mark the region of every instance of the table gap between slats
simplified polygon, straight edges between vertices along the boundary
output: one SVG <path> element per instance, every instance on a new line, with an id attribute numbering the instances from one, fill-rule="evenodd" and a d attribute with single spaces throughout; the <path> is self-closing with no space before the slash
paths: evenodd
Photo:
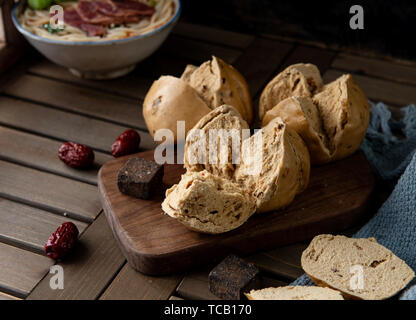
<path id="1" fill-rule="evenodd" d="M 125 263 L 125 259 L 120 250 L 118 244 L 114 238 L 106 220 L 105 216 L 102 212 L 98 217 L 86 230 L 81 236 L 79 241 L 72 255 L 58 265 L 63 266 L 65 283 L 63 290 L 52 290 L 49 286 L 51 275 L 47 274 L 37 285 L 32 291 L 28 297 L 29 300 L 89 300 L 97 299 L 103 291 L 110 283 L 119 272 Z"/>
<path id="2" fill-rule="evenodd" d="M 77 226 L 80 233 L 84 232 L 88 225 L 83 222 L 59 215 L 24 204 L 8 200 L 0 197 L 0 241 L 16 247 L 22 248 L 40 254 L 44 255 L 44 244 L 49 237 L 56 229 L 60 225 L 65 222 L 72 222 Z"/>
<path id="3" fill-rule="evenodd" d="M 210 27 L 184 22 L 182 21 L 177 24 L 171 33 L 175 34 L 192 39 L 206 42 L 228 47 L 239 49 L 244 49 L 248 47 L 255 38 L 253 35 L 244 34 L 231 31 L 224 30 L 220 30 Z M 199 36 L 194 36 L 197 34 Z"/>
<path id="4" fill-rule="evenodd" d="M 135 102 L 130 98 L 118 97 L 112 94 L 102 92 L 92 89 L 84 88 L 74 85 L 26 74 L 15 81 L 11 82 L 3 86 L 3 95 L 30 103 L 35 103 L 49 108 L 58 110 L 77 115 L 87 116 L 93 119 L 109 122 L 119 125 L 123 125 L 144 131 L 146 131 L 146 126 L 141 111 L 139 101 Z"/>
<path id="5" fill-rule="evenodd" d="M 374 59 L 342 53 L 340 53 L 332 64 L 332 68 L 357 74 L 386 80 L 405 84 L 416 85 L 416 65 L 412 66 L 405 64 L 400 64 L 396 61 L 383 60 L 379 59 Z"/>
<path id="6" fill-rule="evenodd" d="M 35 286 L 49 270 L 49 268 L 54 264 L 52 260 L 44 256 L 18 248 L 2 243 L 0 243 L 0 291 L 7 293 L 20 298 L 26 297 Z"/>
<path id="7" fill-rule="evenodd" d="M 0 196 L 7 199 L 36 207 L 48 211 L 73 218 L 85 222 L 92 222 L 97 216 L 101 209 L 101 205 L 98 196 L 97 188 L 91 185 L 59 176 L 0 160 Z"/>
<path id="8" fill-rule="evenodd" d="M 9 294 L 8 294 L 1 292 L 0 293 L 0 301 L 8 301 L 17 300 L 21 300 L 21 298 L 16 297 Z"/>
<path id="9" fill-rule="evenodd" d="M 133 269 L 126 263 L 121 270 L 99 298 L 101 300 L 167 300 L 175 291 L 183 276 L 178 274 L 160 277 L 149 276 L 139 273 Z"/>
<path id="10" fill-rule="evenodd" d="M 47 172 L 94 185 L 97 185 L 97 174 L 100 167 L 105 163 L 113 159 L 112 156 L 96 151 L 95 154 L 94 168 L 87 170 L 79 170 L 71 168 L 64 164 L 58 157 L 58 150 L 62 143 L 59 141 L 0 126 L 0 159 L 17 164 L 42 171 Z M 13 141 L 12 145 L 9 141 Z"/>
<path id="11" fill-rule="evenodd" d="M 73 141 L 84 144 L 104 153 L 109 153 L 112 145 L 114 141 L 122 132 L 131 127 L 118 125 L 107 121 L 99 120 L 84 116 L 46 107 L 35 103 L 31 103 L 8 97 L 0 96 L 0 125 L 26 131 L 27 132 L 62 141 Z M 148 132 L 139 131 L 142 140 L 141 145 L 142 149 L 150 149 L 154 148 L 156 144 Z"/>

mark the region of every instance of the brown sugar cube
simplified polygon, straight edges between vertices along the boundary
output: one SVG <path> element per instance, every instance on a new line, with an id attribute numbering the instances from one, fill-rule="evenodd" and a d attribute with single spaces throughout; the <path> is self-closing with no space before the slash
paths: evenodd
<path id="1" fill-rule="evenodd" d="M 209 289 L 214 295 L 222 299 L 231 300 L 240 300 L 244 292 L 248 292 L 252 289 L 258 288 L 261 284 L 261 280 L 259 275 L 260 271 L 254 264 L 248 263 L 242 259 L 234 255 L 229 255 L 209 273 Z"/>
<path id="2" fill-rule="evenodd" d="M 160 165 L 153 161 L 150 161 L 142 158 L 132 157 L 127 162 L 118 172 L 118 189 L 123 193 L 135 197 L 143 199 L 149 199 L 151 196 L 153 191 L 159 187 L 162 183 L 164 173 L 164 169 L 163 165 Z"/>

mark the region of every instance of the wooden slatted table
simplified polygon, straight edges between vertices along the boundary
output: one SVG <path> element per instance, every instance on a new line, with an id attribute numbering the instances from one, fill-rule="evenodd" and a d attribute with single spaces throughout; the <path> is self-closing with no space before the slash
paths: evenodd
<path id="1" fill-rule="evenodd" d="M 369 58 L 278 39 L 266 36 L 257 37 L 180 22 L 160 50 L 124 78 L 100 82 L 79 79 L 30 50 L 13 70 L 1 75 L 0 98 L 0 299 L 196 299 L 214 299 L 207 286 L 207 274 L 213 266 L 165 277 L 149 277 L 133 271 L 127 264 L 112 235 L 104 216 L 98 199 L 96 174 L 100 166 L 111 159 L 109 149 L 114 139 L 126 128 L 135 128 L 141 133 L 143 149 L 151 149 L 155 145 L 147 131 L 140 109 L 145 94 L 154 79 L 163 74 L 180 75 L 187 63 L 199 64 L 215 55 L 234 65 L 247 78 L 253 97 L 257 101 L 262 88 L 278 72 L 288 65 L 299 62 L 311 62 L 319 67 L 326 81 L 331 81 L 342 73 L 351 72 L 372 101 L 385 101 L 397 114 L 400 107 L 416 101 L 416 63 Z M 81 232 L 81 241 L 73 255 L 62 264 L 65 274 L 65 290 L 51 290 L 49 269 L 54 262 L 43 255 L 43 243 L 62 221 L 74 221 Z M 246 259 L 255 263 L 263 270 L 270 285 L 285 285 L 301 275 L 300 255 L 306 244 L 302 243 L 250 256 Z M 59 161 L 56 155 L 61 142 L 70 140 L 90 145 L 96 153 L 96 167 L 89 171 L 78 171 L 67 167 Z"/>

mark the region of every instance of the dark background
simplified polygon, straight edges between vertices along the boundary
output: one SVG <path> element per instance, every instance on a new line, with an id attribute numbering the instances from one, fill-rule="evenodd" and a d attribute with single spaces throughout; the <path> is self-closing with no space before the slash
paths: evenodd
<path id="1" fill-rule="evenodd" d="M 240 0 L 212 0 L 208 1 L 192 0 L 182 0 L 184 5 L 183 16 L 184 20 L 194 23 L 207 25 L 240 32 L 254 34 L 266 34 L 297 39 L 301 41 L 313 41 L 326 44 L 324 45 L 374 52 L 395 57 L 416 60 L 416 1 L 388 1 L 384 0 L 356 1 L 316 1 Z M 350 30 L 349 23 L 351 16 L 348 9 L 355 4 L 360 4 L 364 9 L 364 30 Z"/>

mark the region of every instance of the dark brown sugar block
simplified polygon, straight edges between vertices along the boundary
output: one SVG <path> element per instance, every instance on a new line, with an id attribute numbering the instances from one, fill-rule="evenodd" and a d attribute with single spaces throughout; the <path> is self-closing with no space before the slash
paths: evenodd
<path id="1" fill-rule="evenodd" d="M 120 192 L 135 197 L 143 199 L 149 199 L 151 196 L 153 191 L 157 189 L 162 184 L 164 172 L 164 167 L 153 161 L 147 160 L 142 158 L 132 157 L 127 162 L 119 171 L 117 181 Z"/>
<path id="2" fill-rule="evenodd" d="M 221 299 L 232 300 L 240 300 L 244 292 L 248 292 L 252 289 L 258 288 L 261 284 L 260 273 L 259 269 L 253 264 L 245 261 L 235 255 L 229 255 L 209 273 L 209 288 L 212 293 Z"/>

